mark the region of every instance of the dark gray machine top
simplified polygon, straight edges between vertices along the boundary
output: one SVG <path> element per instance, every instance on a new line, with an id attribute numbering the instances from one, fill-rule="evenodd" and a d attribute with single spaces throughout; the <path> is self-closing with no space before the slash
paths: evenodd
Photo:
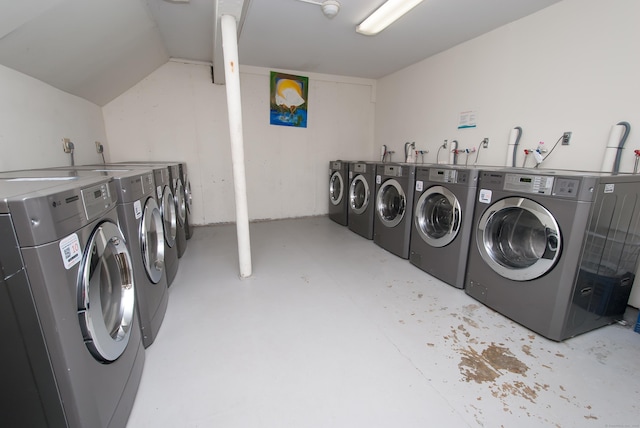
<path id="1" fill-rule="evenodd" d="M 0 214 L 10 214 L 14 225 L 18 241 L 23 247 L 45 244 L 63 238 L 102 216 L 116 205 L 116 195 L 114 183 L 111 177 L 85 177 L 42 177 L 4 178 L 0 179 Z"/>

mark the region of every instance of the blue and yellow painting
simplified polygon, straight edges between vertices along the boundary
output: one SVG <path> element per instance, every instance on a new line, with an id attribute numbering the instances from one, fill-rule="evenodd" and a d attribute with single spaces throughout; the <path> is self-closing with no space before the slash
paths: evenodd
<path id="1" fill-rule="evenodd" d="M 308 89 L 308 77 L 298 76 L 275 72 L 271 72 L 270 85 L 270 124 L 275 125 L 307 128 Z"/>

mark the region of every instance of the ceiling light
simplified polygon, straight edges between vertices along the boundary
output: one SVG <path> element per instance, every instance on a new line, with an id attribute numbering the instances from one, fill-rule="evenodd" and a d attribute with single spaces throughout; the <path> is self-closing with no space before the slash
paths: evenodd
<path id="1" fill-rule="evenodd" d="M 362 23 L 356 27 L 356 32 L 365 35 L 375 35 L 383 30 L 423 1 L 424 0 L 388 0 L 366 18 Z"/>

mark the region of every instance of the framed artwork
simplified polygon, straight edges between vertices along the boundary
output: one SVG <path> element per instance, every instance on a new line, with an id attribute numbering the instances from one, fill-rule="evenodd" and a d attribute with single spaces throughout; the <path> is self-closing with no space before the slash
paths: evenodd
<path id="1" fill-rule="evenodd" d="M 291 75 L 277 72 L 270 72 L 270 124 L 273 125 L 298 127 L 303 128 L 307 128 L 308 87 L 308 77 Z"/>

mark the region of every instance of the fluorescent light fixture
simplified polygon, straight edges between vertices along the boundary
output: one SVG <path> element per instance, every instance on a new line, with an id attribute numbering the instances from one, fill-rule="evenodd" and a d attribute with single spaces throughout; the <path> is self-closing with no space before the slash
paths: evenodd
<path id="1" fill-rule="evenodd" d="M 362 23 L 356 27 L 356 32 L 365 35 L 376 35 L 423 1 L 424 0 L 388 0 L 366 18 Z"/>

